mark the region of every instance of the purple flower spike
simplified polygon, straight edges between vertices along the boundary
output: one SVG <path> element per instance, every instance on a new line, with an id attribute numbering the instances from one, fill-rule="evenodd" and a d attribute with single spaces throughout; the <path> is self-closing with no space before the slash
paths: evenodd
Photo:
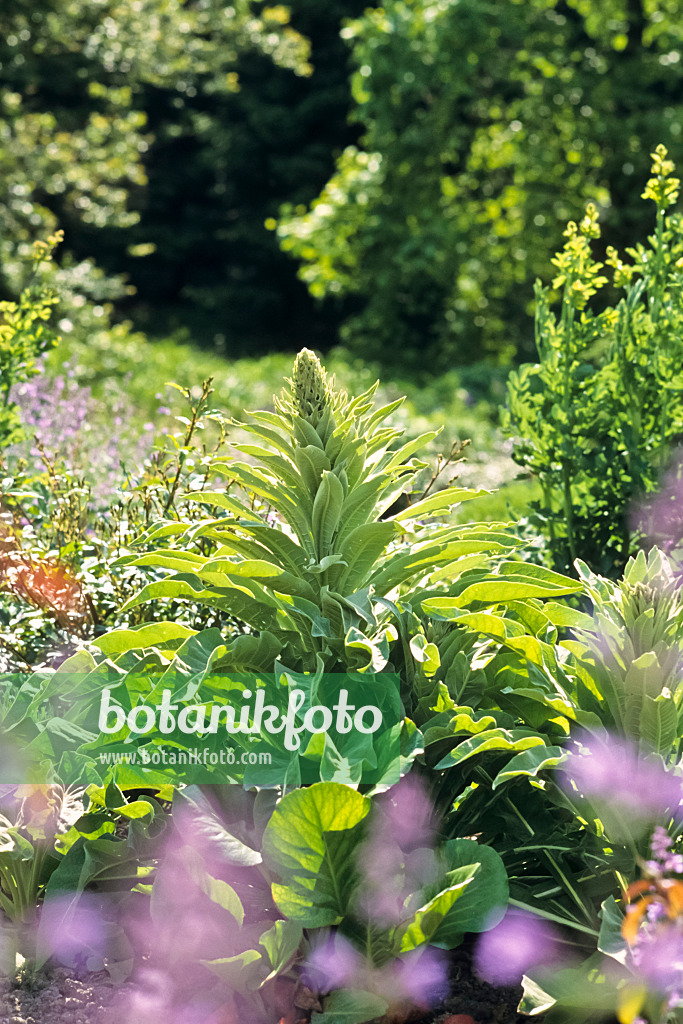
<path id="1" fill-rule="evenodd" d="M 551 965 L 559 960 L 559 940 L 555 929 L 545 921 L 528 912 L 510 908 L 501 922 L 490 931 L 482 933 L 478 941 L 474 958 L 474 967 L 480 977 L 491 984 L 498 986 L 519 984 L 523 975 L 535 967 Z"/>
<path id="2" fill-rule="evenodd" d="M 661 826 L 656 826 L 651 841 L 651 850 L 653 859 L 647 862 L 647 867 L 652 874 L 683 874 L 683 855 L 671 851 L 672 840 L 667 831 Z"/>

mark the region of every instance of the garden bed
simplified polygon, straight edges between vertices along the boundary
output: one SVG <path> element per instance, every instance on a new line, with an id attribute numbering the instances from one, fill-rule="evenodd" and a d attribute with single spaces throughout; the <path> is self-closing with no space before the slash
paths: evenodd
<path id="1" fill-rule="evenodd" d="M 143 968 L 136 983 L 135 976 L 121 986 L 115 986 L 106 971 L 94 973 L 55 968 L 40 974 L 32 987 L 7 980 L 1 981 L 0 1021 L 4 1024 L 157 1024 L 177 1022 L 172 1007 L 159 1008 L 161 991 L 151 983 L 154 975 Z M 495 987 L 477 978 L 472 968 L 470 944 L 466 943 L 450 955 L 448 996 L 426 1016 L 416 1011 L 408 1017 L 393 1016 L 385 1018 L 388 1024 L 519 1024 L 530 1020 L 516 1011 L 522 992 L 521 987 Z M 179 1015 L 178 1024 L 237 1024 L 231 1011 L 219 1011 L 202 1018 Z M 312 1014 L 294 1008 L 283 1017 L 287 1024 L 309 1023 Z M 238 1024 L 252 1024 L 243 1017 Z M 536 1021 L 542 1024 L 543 1017 L 535 1017 Z"/>

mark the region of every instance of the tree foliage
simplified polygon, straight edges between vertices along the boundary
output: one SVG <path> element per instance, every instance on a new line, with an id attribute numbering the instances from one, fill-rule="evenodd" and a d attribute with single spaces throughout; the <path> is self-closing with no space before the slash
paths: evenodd
<path id="1" fill-rule="evenodd" d="M 352 47 L 354 116 L 364 130 L 360 148 L 348 147 L 337 162 L 336 172 L 308 210 L 285 208 L 278 230 L 282 247 L 299 260 L 301 276 L 315 296 L 356 295 L 361 308 L 345 325 L 345 338 L 361 350 L 412 371 L 437 370 L 487 352 L 506 358 L 518 347 L 528 352 L 533 280 L 545 267 L 561 224 L 580 215 L 590 199 L 605 213 L 606 242 L 620 243 L 642 224 L 642 211 L 633 205 L 630 177 L 639 185 L 646 177 L 649 152 L 663 139 L 676 158 L 680 150 L 683 95 L 679 47 L 683 26 L 675 6 L 663 0 L 644 3 L 613 0 L 597 5 L 575 0 L 509 0 L 495 4 L 477 0 L 389 0 L 345 27 L 344 34 Z"/>
<path id="2" fill-rule="evenodd" d="M 22 289 L 21 266 L 33 239 L 63 225 L 66 241 L 60 260 L 63 285 L 102 300 L 114 300 L 152 334 L 182 326 L 231 350 L 282 345 L 283 323 L 311 324 L 323 347 L 336 315 L 316 317 L 311 299 L 264 222 L 277 215 L 280 202 L 310 203 L 333 169 L 333 153 L 355 139 L 358 131 L 345 124 L 349 104 L 347 50 L 338 33 L 342 18 L 361 13 L 362 0 L 340 0 L 324 9 L 309 0 L 300 0 L 291 16 L 287 6 L 245 0 L 229 5 L 221 0 L 104 0 L 86 5 L 70 0 L 20 1 L 5 18 L 0 58 L 2 68 L 0 150 L 0 214 L 4 227 L 0 248 L 0 290 L 12 297 Z"/>
<path id="3" fill-rule="evenodd" d="M 144 259 L 128 259 L 119 233 L 111 238 L 111 268 L 128 271 L 138 290 L 140 323 L 158 332 L 160 311 L 165 326 L 188 325 L 196 338 L 233 353 L 288 346 L 302 337 L 325 349 L 336 330 L 336 309 L 318 310 L 266 224 L 272 222 L 285 199 L 297 205 L 311 202 L 333 170 L 335 153 L 357 138 L 358 130 L 345 124 L 350 103 L 348 51 L 339 34 L 342 19 L 362 12 L 364 0 L 335 0 L 322 5 L 314 0 L 297 0 L 291 11 L 292 25 L 310 45 L 309 74 L 293 74 L 289 65 L 276 64 L 265 54 L 243 47 L 234 65 L 240 89 L 215 89 L 206 81 L 195 81 L 194 88 L 181 94 L 172 88 L 152 86 L 145 90 L 144 106 L 153 140 L 145 161 L 149 185 L 139 196 L 140 222 L 133 230 L 133 242 L 150 249 Z"/>
<path id="4" fill-rule="evenodd" d="M 290 27 L 287 9 L 279 5 L 264 9 L 248 0 L 238 0 L 230 7 L 216 0 L 186 4 L 178 0 L 102 0 L 84 5 L 76 0 L 19 0 L 5 15 L 0 50 L 3 81 L 0 91 L 0 112 L 4 121 L 0 132 L 0 218 L 4 226 L 0 243 L 1 288 L 8 294 L 20 290 L 21 261 L 33 239 L 61 223 L 65 229 L 67 250 L 107 262 L 103 229 L 130 229 L 139 219 L 139 196 L 147 184 L 146 160 L 152 140 L 145 103 L 150 89 L 171 93 L 171 110 L 182 106 L 186 96 L 232 94 L 239 86 L 235 65 L 240 52 L 263 55 L 300 74 L 308 73 L 308 43 Z M 105 296 L 108 288 L 84 261 L 62 260 L 66 277 Z M 122 233 L 117 242 L 125 249 L 132 239 Z M 107 286 L 114 295 L 124 292 L 120 285 Z M 128 255 L 142 255 L 146 249 L 134 248 Z"/>
<path id="5" fill-rule="evenodd" d="M 536 284 L 536 341 L 539 363 L 522 365 L 510 378 L 506 427 L 514 439 L 513 458 L 540 481 L 544 498 L 533 519 L 547 535 L 552 557 L 559 567 L 570 566 L 578 556 L 585 559 L 595 570 L 617 576 L 641 542 L 646 517 L 636 505 L 657 490 L 671 453 L 680 441 L 683 424 L 680 403 L 675 400 L 682 388 L 683 234 L 680 213 L 674 210 L 681 184 L 662 144 L 653 153 L 652 173 L 642 197 L 656 203 L 655 229 L 646 242 L 626 249 L 627 262 L 610 246 L 604 263 L 595 260 L 591 246 L 601 237 L 596 210 L 591 204 L 580 224 L 568 223 L 564 248 L 551 260 L 558 273 L 552 284 L 563 294 L 558 315 L 550 306 L 550 289 Z M 610 279 L 621 300 L 613 306 L 600 301 Z"/>

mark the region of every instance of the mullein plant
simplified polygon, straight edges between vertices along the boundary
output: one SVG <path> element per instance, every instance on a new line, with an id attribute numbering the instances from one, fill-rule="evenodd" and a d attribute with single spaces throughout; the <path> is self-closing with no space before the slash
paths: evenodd
<path id="1" fill-rule="evenodd" d="M 163 539 L 176 545 L 127 559 L 126 563 L 170 570 L 166 579 L 148 584 L 126 607 L 158 598 L 188 598 L 241 620 L 247 632 L 227 645 L 226 665 L 234 669 L 269 671 L 277 659 L 293 671 L 391 670 L 391 644 L 399 638 L 395 620 L 408 605 L 416 610 L 416 621 L 398 649 L 433 673 L 439 664 L 438 647 L 424 637 L 422 602 L 435 593 L 477 597 L 471 586 L 490 575 L 502 556 L 514 552 L 515 540 L 502 524 L 451 525 L 442 521 L 455 505 L 485 492 L 450 486 L 395 509 L 404 495 L 411 496 L 425 464 L 413 456 L 437 435 L 433 430 L 398 446 L 402 433 L 386 424 L 402 400 L 373 409 L 375 386 L 355 399 L 336 389 L 313 352 L 303 349 L 296 358 L 292 378 L 271 411 L 257 411 L 240 428 L 250 439 L 232 445 L 246 459 L 216 458 L 211 468 L 229 480 L 227 489 L 185 495 L 185 499 L 214 509 L 199 523 L 161 521 L 138 541 L 148 547 Z M 546 571 L 547 593 L 570 593 L 577 585 Z M 518 582 L 526 573 L 522 563 L 501 562 L 494 585 L 500 585 L 509 571 Z M 200 553 L 203 539 L 218 547 L 209 557 Z"/>
<path id="2" fill-rule="evenodd" d="M 680 758 L 683 729 L 683 602 L 674 564 L 666 554 L 654 547 L 647 556 L 642 551 L 628 562 L 622 579 L 617 584 L 592 572 L 579 560 L 577 567 L 593 607 L 592 617 L 576 614 L 572 639 L 564 642 L 574 655 L 566 667 L 573 679 L 577 703 L 586 711 L 597 715 L 602 726 L 639 744 L 643 756 L 654 753 L 661 756 L 667 765 L 675 766 Z"/>

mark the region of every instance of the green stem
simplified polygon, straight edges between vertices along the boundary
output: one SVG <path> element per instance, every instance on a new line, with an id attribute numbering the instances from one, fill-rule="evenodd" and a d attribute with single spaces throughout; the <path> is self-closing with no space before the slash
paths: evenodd
<path id="1" fill-rule="evenodd" d="M 663 389 L 663 394 L 659 420 L 659 466 L 663 470 L 666 459 L 666 425 L 668 416 L 669 392 L 665 386 L 666 374 L 662 370 L 661 362 L 662 354 L 662 347 L 656 336 L 661 315 L 661 308 L 664 295 L 664 287 L 665 283 L 663 279 L 664 263 L 664 207 L 658 206 L 656 217 L 656 254 L 653 289 L 654 291 L 651 316 L 655 336 L 656 360 L 659 379 L 659 384 Z"/>
<path id="2" fill-rule="evenodd" d="M 573 322 L 573 309 L 571 301 L 570 279 L 565 285 L 563 298 L 561 324 L 564 343 L 564 367 L 562 404 L 567 432 L 567 440 L 571 441 L 573 433 L 574 411 L 571 399 L 570 387 L 572 358 Z M 567 541 L 572 564 L 577 557 L 574 529 L 573 504 L 570 461 L 563 453 L 561 457 L 562 473 L 562 498 L 567 534 Z"/>
<path id="3" fill-rule="evenodd" d="M 597 937 L 599 933 L 597 929 L 579 924 L 579 923 L 552 913 L 529 905 L 521 901 L 510 898 L 508 903 L 512 906 L 529 911 L 535 915 L 591 936 Z"/>
<path id="4" fill-rule="evenodd" d="M 0 877 L 2 884 L 6 891 L 12 908 L 10 914 L 12 920 L 17 921 L 23 916 L 24 906 L 23 896 L 16 879 L 12 872 L 6 869 L 0 869 Z"/>
<path id="5" fill-rule="evenodd" d="M 569 465 L 567 461 L 563 459 L 562 463 L 563 503 L 567 533 L 567 539 L 572 565 L 577 558 L 577 554 L 574 531 L 573 506 L 573 499 L 571 483 L 571 474 Z"/>
<path id="6" fill-rule="evenodd" d="M 550 539 L 553 551 L 555 550 L 556 544 L 556 538 L 555 525 L 553 517 L 553 512 L 551 494 L 551 489 L 550 484 L 546 481 L 541 482 L 544 499 L 544 503 L 549 513 L 548 524 Z"/>

